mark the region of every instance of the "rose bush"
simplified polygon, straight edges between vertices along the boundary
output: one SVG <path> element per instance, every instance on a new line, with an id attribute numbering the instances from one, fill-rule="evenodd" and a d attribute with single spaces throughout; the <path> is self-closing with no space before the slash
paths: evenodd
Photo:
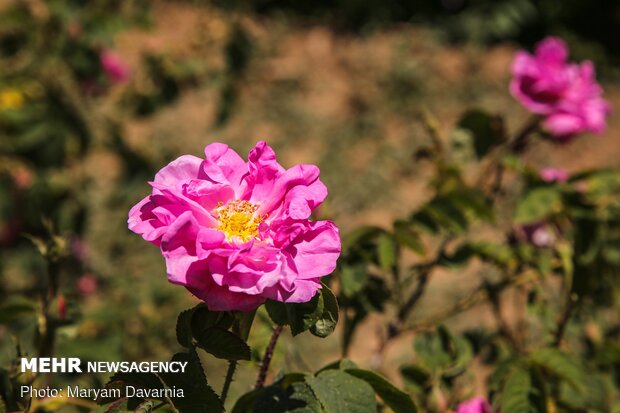
<path id="1" fill-rule="evenodd" d="M 328 193 L 314 165 L 299 165 L 284 169 L 267 143 L 258 142 L 245 160 L 223 143 L 208 144 L 203 158 L 185 154 L 162 168 L 196 136 L 163 145 L 160 139 L 181 133 L 168 115 L 153 135 L 137 133 L 159 109 L 176 102 L 189 88 L 210 92 L 208 126 L 231 138 L 227 122 L 271 128 L 305 127 L 297 117 L 299 86 L 306 93 L 326 79 L 298 74 L 287 58 L 263 65 L 264 53 L 288 53 L 265 42 L 291 33 L 284 23 L 273 38 L 262 30 L 271 17 L 237 19 L 215 12 L 207 22 L 198 17 L 200 37 L 177 53 L 160 52 L 158 42 L 150 42 L 141 61 L 131 58 L 131 69 L 120 56 L 130 56 L 127 43 L 143 36 L 119 36 L 119 49 L 112 47 L 117 29 L 142 20 L 140 0 L 93 5 L 67 0 L 50 2 L 17 2 L 1 8 L 0 49 L 1 54 L 0 133 L 3 139 L 0 168 L 0 259 L 0 350 L 0 411 L 210 412 L 431 413 L 603 413 L 619 411 L 620 361 L 618 309 L 620 257 L 620 173 L 615 169 L 582 170 L 552 152 L 566 149 L 536 142 L 550 136 L 563 144 L 584 132 L 603 132 L 610 111 L 590 63 L 571 63 L 563 40 L 548 37 L 531 53 L 517 52 L 510 91 L 534 115 L 515 131 L 504 113 L 469 107 L 452 128 L 417 104 L 431 95 L 417 85 L 418 52 L 407 47 L 410 29 L 379 35 L 405 42 L 387 46 L 399 64 L 385 64 L 378 53 L 379 65 L 355 62 L 356 52 L 342 60 L 342 75 L 355 72 L 344 102 L 350 113 L 329 127 L 310 130 L 307 136 L 329 139 L 329 150 L 313 153 L 340 200 L 360 190 L 376 200 L 352 195 L 349 206 L 323 210 L 351 226 L 341 239 L 336 224 L 313 217 Z M 51 375 L 19 372 L 20 357 L 78 356 L 83 360 L 153 360 L 173 352 L 172 359 L 187 366 L 183 373 Z M 63 387 L 78 384 L 89 388 L 183 389 L 184 397 L 159 398 L 126 393 L 106 399 L 23 397 L 23 385 Z M 302 55 L 340 57 L 338 34 L 315 30 Z M 240 101 L 258 91 L 249 86 L 265 68 L 277 74 L 259 88 L 264 111 L 245 118 L 236 112 Z M 453 83 L 454 91 L 484 95 L 485 86 L 475 74 L 465 88 Z M 380 185 L 389 181 L 400 189 L 425 188 L 407 196 L 394 195 Z M 409 148 L 393 132 L 406 136 L 412 119 L 420 123 Z M 396 162 L 387 169 L 371 154 L 387 150 Z M 129 207 L 128 227 L 158 248 L 146 246 L 124 227 Z M 168 286 L 164 275 L 201 299 L 198 305 L 185 290 Z M 166 4 L 164 18 L 176 11 L 195 6 Z M 557 164 L 541 169 L 539 149 Z M 380 226 L 365 213 L 380 204 Z M 297 149 L 295 140 L 276 139 L 279 146 Z M 146 183 L 158 169 L 148 195 L 141 201 Z M 193 55 L 205 40 L 209 57 Z M 352 218 L 343 212 L 360 210 L 364 215 Z M 400 216 L 386 222 L 386 211 Z M 498 2 L 497 7 L 513 7 L 512 2 Z M 463 54 L 451 46 L 449 56 Z"/>

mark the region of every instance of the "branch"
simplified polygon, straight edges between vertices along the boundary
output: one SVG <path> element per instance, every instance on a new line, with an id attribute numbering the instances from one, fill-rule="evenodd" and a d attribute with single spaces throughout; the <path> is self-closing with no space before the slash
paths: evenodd
<path id="1" fill-rule="evenodd" d="M 235 370 L 237 365 L 237 361 L 235 360 L 229 360 L 229 364 L 221 394 L 220 398 L 223 405 L 225 401 L 235 372 Z"/>
<path id="2" fill-rule="evenodd" d="M 489 294 L 489 290 L 493 290 L 496 295 L 502 291 L 512 286 L 518 286 L 523 285 L 533 280 L 532 272 L 526 272 L 493 285 L 489 285 L 486 281 L 468 295 L 460 300 L 454 305 L 443 310 L 425 320 L 404 327 L 401 331 L 417 332 L 431 329 L 444 320 L 485 302 L 490 298 Z"/>
<path id="3" fill-rule="evenodd" d="M 270 363 L 274 352 L 277 341 L 284 327 L 278 324 L 274 329 L 269 343 L 266 349 L 260 368 L 256 383 L 254 387 L 255 389 L 259 389 L 263 387 L 265 382 Z"/>

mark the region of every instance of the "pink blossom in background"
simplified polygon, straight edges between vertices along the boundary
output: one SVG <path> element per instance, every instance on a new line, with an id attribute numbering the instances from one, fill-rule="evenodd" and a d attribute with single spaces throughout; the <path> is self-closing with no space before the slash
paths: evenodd
<path id="1" fill-rule="evenodd" d="M 82 238 L 78 236 L 74 236 L 71 241 L 71 251 L 74 257 L 78 260 L 82 262 L 88 261 L 89 257 L 89 246 L 87 242 Z"/>
<path id="2" fill-rule="evenodd" d="M 108 50 L 103 50 L 100 55 L 100 62 L 102 67 L 104 71 L 108 77 L 113 83 L 118 84 L 123 83 L 129 80 L 130 74 L 129 68 L 127 66 L 120 57 L 115 52 Z"/>
<path id="3" fill-rule="evenodd" d="M 557 235 L 552 226 L 546 222 L 543 221 L 531 224 L 523 225 L 518 229 L 518 234 L 521 238 L 535 246 L 541 248 L 550 247 L 554 245 L 557 239 Z"/>
<path id="4" fill-rule="evenodd" d="M 184 286 L 199 298 L 205 301 L 209 309 L 219 311 L 231 310 L 252 311 L 268 299 L 286 302 L 308 302 L 321 287 L 320 278 L 334 271 L 341 247 L 338 229 L 331 221 L 309 221 L 310 215 L 326 197 L 327 189 L 319 179 L 319 168 L 313 165 L 297 165 L 287 170 L 278 163 L 274 151 L 264 142 L 258 142 L 249 154 L 247 162 L 225 144 L 215 143 L 206 146 L 204 159 L 189 155 L 182 156 L 161 169 L 155 176 L 152 192 L 129 211 L 128 228 L 160 248 L 165 259 L 169 281 Z"/>
<path id="5" fill-rule="evenodd" d="M 491 407 L 485 399 L 481 397 L 477 397 L 461 403 L 460 403 L 456 409 L 455 413 L 491 413 Z"/>
<path id="6" fill-rule="evenodd" d="M 567 182 L 570 177 L 569 173 L 565 170 L 560 168 L 547 167 L 540 170 L 540 175 L 543 181 L 548 183 L 552 183 L 556 182 L 563 183 Z"/>
<path id="7" fill-rule="evenodd" d="M 98 282 L 96 277 L 89 273 L 87 273 L 78 278 L 76 285 L 77 289 L 79 293 L 85 296 L 90 295 L 96 292 L 98 288 Z"/>
<path id="8" fill-rule="evenodd" d="M 525 51 L 518 51 L 512 65 L 513 78 L 510 84 L 510 91 L 517 100 L 531 112 L 543 116 L 543 126 L 557 141 L 564 142 L 583 132 L 603 133 L 606 127 L 606 119 L 611 109 L 609 103 L 602 98 L 603 91 L 596 80 L 594 66 L 589 60 L 579 63 L 568 63 L 568 48 L 562 39 L 554 37 L 548 37 L 537 44 L 533 55 Z"/>

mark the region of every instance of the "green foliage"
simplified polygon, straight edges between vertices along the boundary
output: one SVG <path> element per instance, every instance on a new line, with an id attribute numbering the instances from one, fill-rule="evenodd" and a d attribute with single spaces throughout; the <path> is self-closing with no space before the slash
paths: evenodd
<path id="1" fill-rule="evenodd" d="M 501 411 L 509 413 L 541 413 L 546 412 L 546 408 L 544 404 L 537 403 L 534 401 L 540 399 L 540 395 L 541 389 L 534 387 L 532 381 L 530 374 L 527 370 L 517 369 L 511 373 L 507 379 L 502 392 L 500 406 Z"/>
<path id="2" fill-rule="evenodd" d="M 286 303 L 270 300 L 266 304 L 266 308 L 269 315 L 273 322 L 279 325 L 289 325 L 294 336 L 308 330 L 313 334 L 319 337 L 325 337 L 332 333 L 338 320 L 338 305 L 336 299 L 331 291 L 327 286 L 323 285 L 321 289 L 308 303 Z"/>
<path id="3" fill-rule="evenodd" d="M 359 379 L 354 376 L 342 371 L 329 369 L 319 373 L 317 376 L 307 378 L 306 382 L 312 390 L 321 404 L 326 413 L 333 413 L 346 411 L 363 413 L 365 412 L 372 413 L 376 412 L 377 408 L 373 390 L 371 386 L 364 381 Z"/>
<path id="4" fill-rule="evenodd" d="M 556 188 L 550 187 L 536 187 L 525 193 L 517 205 L 515 213 L 515 221 L 520 224 L 526 224 L 538 222 L 550 217 L 555 214 L 561 212 L 563 204 L 561 194 Z"/>
<path id="5" fill-rule="evenodd" d="M 405 393 L 398 389 L 383 377 L 371 371 L 358 369 L 347 369 L 346 372 L 365 381 L 372 386 L 374 390 L 387 406 L 396 413 L 414 413 L 417 411 L 416 407 L 410 397 Z"/>
<path id="6" fill-rule="evenodd" d="M 458 129 L 467 132 L 474 148 L 476 157 L 480 159 L 487 155 L 489 151 L 496 146 L 504 142 L 506 138 L 504 134 L 503 121 L 501 117 L 497 116 L 493 116 L 481 110 L 472 110 L 467 112 L 462 116 L 457 125 Z"/>
<path id="7" fill-rule="evenodd" d="M 218 358 L 229 360 L 251 360 L 251 351 L 249 346 L 240 338 L 231 332 L 219 327 L 211 327 L 204 330 L 200 335 L 196 337 L 196 342 L 198 347 Z"/>
<path id="8" fill-rule="evenodd" d="M 117 373 L 106 383 L 106 388 L 120 388 L 123 395 L 120 399 L 111 399 L 98 400 L 102 404 L 111 404 L 109 411 L 115 411 L 123 406 L 118 402 L 126 398 L 124 390 L 127 385 L 147 390 L 157 390 L 165 388 L 181 390 L 183 397 L 175 397 L 155 398 L 154 400 L 171 403 L 171 407 L 182 413 L 201 411 L 223 412 L 224 408 L 218 396 L 208 384 L 201 364 L 197 354 L 193 348 L 188 351 L 175 354 L 171 361 L 188 363 L 184 373 Z M 127 408 L 136 411 L 145 407 L 150 400 L 137 397 L 130 397 L 127 401 Z"/>
<path id="9" fill-rule="evenodd" d="M 321 369 L 314 375 L 295 373 L 290 373 L 280 377 L 270 386 L 252 391 L 239 398 L 231 412 L 236 413 L 257 413 L 266 411 L 281 412 L 295 412 L 336 413 L 345 411 L 354 413 L 373 412 L 377 411 L 375 395 L 379 396 L 386 405 L 396 413 L 407 412 L 417 412 L 416 407 L 408 395 L 395 387 L 378 374 L 368 370 L 359 369 L 349 360 L 343 359 L 328 365 Z"/>

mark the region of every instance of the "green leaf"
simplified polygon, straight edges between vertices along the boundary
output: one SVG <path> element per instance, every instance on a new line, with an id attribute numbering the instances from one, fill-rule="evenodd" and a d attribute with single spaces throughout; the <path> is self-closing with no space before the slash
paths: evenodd
<path id="1" fill-rule="evenodd" d="M 562 211 L 562 197 L 560 191 L 554 187 L 538 187 L 528 191 L 520 200 L 516 207 L 515 216 L 515 221 L 520 224 L 528 224 L 537 222 L 545 219 L 552 215 Z"/>
<path id="2" fill-rule="evenodd" d="M 453 190 L 446 194 L 444 196 L 450 199 L 454 205 L 467 211 L 473 217 L 488 221 L 492 220 L 494 216 L 493 206 L 491 202 L 483 192 L 473 188 L 462 188 Z"/>
<path id="3" fill-rule="evenodd" d="M 583 393 L 586 386 L 586 374 L 581 368 L 578 363 L 567 354 L 553 348 L 547 348 L 536 351 L 529 355 L 529 361 L 533 364 L 538 366 L 549 373 L 567 382 L 577 391 Z"/>
<path id="4" fill-rule="evenodd" d="M 397 245 L 392 235 L 385 233 L 380 236 L 378 240 L 377 251 L 379 264 L 382 269 L 387 272 L 392 272 L 397 265 L 398 253 Z"/>
<path id="5" fill-rule="evenodd" d="M 414 347 L 419 360 L 418 364 L 433 375 L 437 376 L 452 377 L 462 373 L 473 356 L 471 348 L 468 342 L 463 337 L 457 336 L 452 336 L 444 327 L 440 326 L 435 334 L 430 332 L 418 336 L 414 342 Z"/>
<path id="6" fill-rule="evenodd" d="M 425 248 L 423 243 L 418 233 L 414 229 L 412 223 L 404 220 L 397 220 L 394 224 L 394 234 L 396 239 L 399 243 L 412 251 L 422 255 L 425 253 Z"/>
<path id="7" fill-rule="evenodd" d="M 374 392 L 371 386 L 364 381 L 342 371 L 338 370 L 326 370 L 321 372 L 315 377 L 307 377 L 306 382 L 310 387 L 322 405 L 325 413 L 339 413 L 343 412 L 356 413 L 377 413 L 377 407 Z"/>
<path id="8" fill-rule="evenodd" d="M 303 303 L 284 303 L 272 300 L 267 301 L 266 306 L 267 312 L 274 323 L 281 325 L 290 325 L 293 336 L 297 335 L 311 328 L 324 314 L 324 303 L 323 294 L 319 291 L 309 302 Z"/>
<path id="9" fill-rule="evenodd" d="M 339 276 L 342 293 L 347 297 L 351 297 L 363 289 L 368 275 L 366 264 L 362 263 L 359 263 L 354 265 L 343 265 L 340 271 Z"/>
<path id="10" fill-rule="evenodd" d="M 606 379 L 604 375 L 595 373 L 590 373 L 584 384 L 585 386 L 585 392 L 578 392 L 567 382 L 560 383 L 560 393 L 559 400 L 561 404 L 566 406 L 573 410 L 581 410 L 594 411 L 602 413 L 610 412 L 613 399 L 614 389 L 613 385 L 609 379 Z"/>
<path id="11" fill-rule="evenodd" d="M 501 394 L 501 404 L 500 411 L 503 413 L 527 413 L 533 411 L 533 405 L 531 407 L 529 395 L 532 388 L 532 384 L 530 375 L 528 371 L 521 369 L 516 369 L 508 378 Z"/>
<path id="12" fill-rule="evenodd" d="M 312 300 L 306 303 L 301 303 L 287 304 L 287 312 L 289 316 L 291 329 L 293 336 L 305 331 L 312 327 L 319 319 L 322 316 L 324 308 L 324 303 L 323 296 L 319 290 Z"/>
<path id="13" fill-rule="evenodd" d="M 272 300 L 268 300 L 265 304 L 265 308 L 270 318 L 275 324 L 280 325 L 290 325 L 287 308 L 285 303 L 278 301 Z"/>
<path id="14" fill-rule="evenodd" d="M 262 389 L 263 391 L 254 399 L 252 412 L 259 413 L 265 412 L 274 413 L 283 413 L 287 412 L 302 413 L 323 413 L 320 402 L 307 384 L 302 382 L 296 382 L 287 387 L 272 386 Z M 232 413 L 236 413 L 235 409 Z"/>
<path id="15" fill-rule="evenodd" d="M 172 388 L 183 389 L 183 397 L 171 397 L 170 399 L 177 410 L 181 413 L 207 412 L 219 413 L 225 411 L 222 403 L 218 396 L 208 384 L 205 374 L 196 351 L 192 348 L 188 352 L 178 353 L 171 359 L 174 361 L 187 362 L 187 366 L 184 373 L 160 373 L 159 376 L 168 387 Z"/>
<path id="16" fill-rule="evenodd" d="M 322 284 L 322 288 L 319 293 L 322 295 L 323 301 L 323 311 L 319 318 L 314 325 L 310 327 L 310 331 L 313 335 L 324 338 L 330 335 L 335 330 L 339 317 L 339 310 L 337 300 L 332 291 L 324 284 Z"/>
<path id="17" fill-rule="evenodd" d="M 26 315 L 31 315 L 35 313 L 36 307 L 35 303 L 27 299 L 23 298 L 19 298 L 15 297 L 15 298 L 7 300 L 9 302 L 4 302 L 0 307 L 0 324 L 4 324 L 12 320 Z"/>
<path id="18" fill-rule="evenodd" d="M 502 119 L 497 116 L 493 116 L 484 111 L 476 109 L 466 112 L 458 122 L 458 128 L 471 134 L 476 155 L 479 159 L 483 157 L 489 152 L 491 148 L 505 140 L 503 129 L 503 124 Z"/>
<path id="19" fill-rule="evenodd" d="M 401 367 L 400 371 L 405 381 L 417 387 L 421 390 L 427 389 L 432 386 L 431 379 L 431 375 L 428 371 L 421 367 L 414 365 L 410 365 Z"/>
<path id="20" fill-rule="evenodd" d="M 253 390 L 241 396 L 237 401 L 232 409 L 232 413 L 249 413 L 267 411 L 272 412 L 283 411 L 291 411 L 299 413 L 306 412 L 312 412 L 323 413 L 320 404 L 309 388 L 304 382 L 306 375 L 301 373 L 289 373 L 274 381 L 273 385 L 263 388 Z M 288 408 L 288 410 L 281 409 Z"/>
<path id="21" fill-rule="evenodd" d="M 251 360 L 251 349 L 243 340 L 231 332 L 219 327 L 209 327 L 196 337 L 197 345 L 207 352 L 218 358 L 228 360 Z"/>
<path id="22" fill-rule="evenodd" d="M 242 395 L 236 402 L 231 412 L 232 413 L 253 413 L 253 408 L 255 400 L 262 394 L 265 392 L 265 387 L 260 389 L 256 389 Z"/>
<path id="23" fill-rule="evenodd" d="M 192 307 L 192 309 L 186 310 L 180 313 L 177 319 L 176 330 L 176 335 L 178 343 L 182 346 L 188 348 L 192 346 L 192 340 L 191 321 L 194 310 Z"/>
<path id="24" fill-rule="evenodd" d="M 383 400 L 385 404 L 389 407 L 396 413 L 413 413 L 417 412 L 416 406 L 408 395 L 394 386 L 383 377 L 371 371 L 359 369 L 346 369 L 346 373 L 350 374 L 358 378 L 363 380 L 372 386 L 377 395 Z"/>
<path id="25" fill-rule="evenodd" d="M 354 362 L 348 359 L 344 358 L 335 361 L 321 368 L 317 373 L 317 374 L 325 370 L 334 369 L 338 370 L 355 369 L 358 367 Z"/>
<path id="26" fill-rule="evenodd" d="M 227 330 L 232 326 L 234 319 L 230 313 L 226 312 L 209 311 L 205 304 L 199 304 L 193 309 L 193 313 L 191 319 L 191 328 L 192 334 L 195 338 L 199 336 L 207 329 L 211 327 L 218 327 Z"/>
<path id="27" fill-rule="evenodd" d="M 462 233 L 468 228 L 468 221 L 462 210 L 458 208 L 451 202 L 444 198 L 436 198 L 429 206 L 429 214 L 442 226 L 448 230 L 457 233 Z"/>

